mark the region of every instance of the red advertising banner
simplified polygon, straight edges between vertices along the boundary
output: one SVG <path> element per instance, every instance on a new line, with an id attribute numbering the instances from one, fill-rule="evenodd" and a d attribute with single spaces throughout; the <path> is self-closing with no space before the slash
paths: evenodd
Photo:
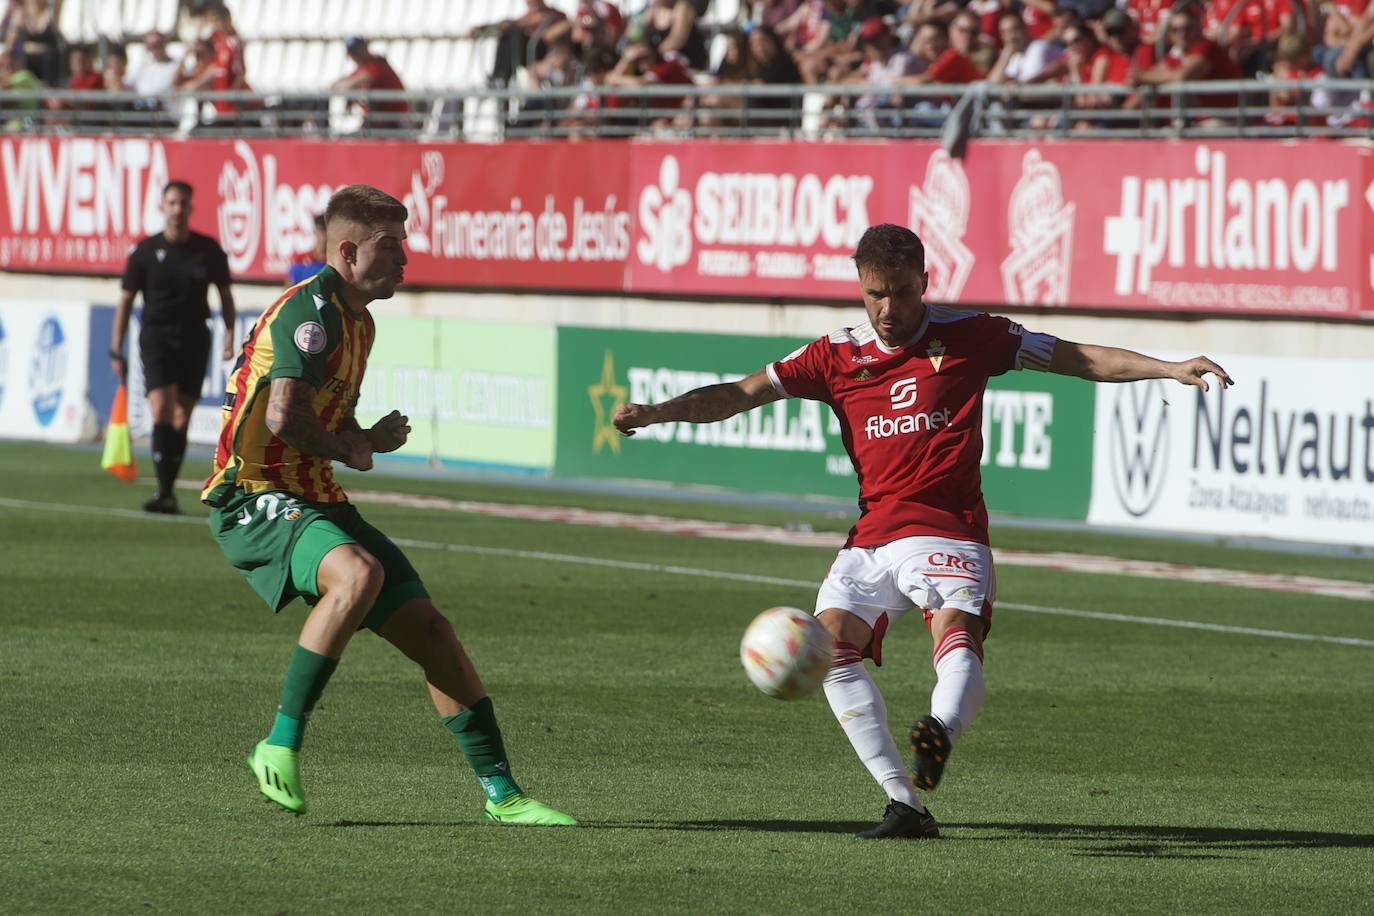
<path id="1" fill-rule="evenodd" d="M 270 280 L 283 278 L 290 258 L 312 246 L 311 223 L 335 187 L 361 180 L 393 193 L 410 208 L 408 282 L 422 286 L 585 290 L 758 298 L 855 299 L 857 291 L 850 253 L 867 225 L 888 221 L 909 225 L 926 241 L 932 300 L 970 304 L 1345 316 L 1374 311 L 1374 259 L 1365 240 L 1374 219 L 1374 168 L 1369 147 L 1314 141 L 973 143 L 965 159 L 952 159 L 936 144 L 900 142 L 789 143 L 773 142 L 418 144 L 371 142 L 162 140 L 141 138 L 0 138 L 0 269 L 119 273 L 129 244 L 160 228 L 158 192 L 169 177 L 185 178 L 196 187 L 194 226 L 220 239 L 239 278 Z"/>
<path id="2" fill-rule="evenodd" d="M 171 177 L 189 181 L 195 190 L 192 227 L 220 239 L 236 278 L 283 280 L 292 257 L 313 247 L 312 224 L 335 188 L 354 182 L 371 183 L 402 199 L 410 210 L 408 283 L 425 286 L 498 286 L 508 288 L 621 289 L 629 252 L 631 223 L 625 196 L 631 149 L 627 144 L 576 144 L 438 145 L 296 141 L 178 141 L 141 138 L 0 138 L 0 269 L 120 274 L 129 245 L 162 227 L 158 206 L 161 189 Z"/>
<path id="3" fill-rule="evenodd" d="M 958 303 L 1123 308 L 1169 311 L 1347 315 L 1374 308 L 1374 264 L 1364 240 L 1374 209 L 1369 149 L 1352 145 L 1251 142 L 1074 142 L 1048 144 L 977 143 L 963 160 L 950 158 L 937 144 L 646 144 L 636 147 L 632 173 L 636 218 L 628 287 L 643 291 L 781 297 L 854 298 L 857 286 L 848 256 L 866 224 L 887 221 L 908 225 L 925 241 L 931 278 L 929 299 Z"/>

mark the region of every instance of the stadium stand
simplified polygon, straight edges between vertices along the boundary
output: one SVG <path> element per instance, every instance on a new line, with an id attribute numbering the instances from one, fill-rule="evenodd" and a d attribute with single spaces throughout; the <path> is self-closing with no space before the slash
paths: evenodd
<path id="1" fill-rule="evenodd" d="M 970 46 L 950 47 L 943 62 L 917 52 L 929 17 L 922 3 L 716 0 L 691 3 L 702 10 L 696 24 L 709 44 L 709 64 L 691 72 L 699 90 L 654 87 L 655 74 L 635 77 L 636 67 L 616 79 L 589 80 L 581 47 L 570 55 L 571 66 L 540 83 L 527 75 L 543 42 L 532 38 L 510 81 L 490 79 L 498 59 L 499 30 L 477 28 L 524 15 L 530 0 L 407 0 L 385 4 L 362 0 L 224 0 L 238 31 L 248 86 L 265 99 L 248 107 L 270 116 L 215 121 L 216 105 L 202 95 L 171 106 L 176 114 L 153 125 L 180 131 L 286 133 L 303 128 L 337 135 L 384 130 L 428 136 L 485 140 L 580 133 L 620 136 L 648 132 L 798 135 L 935 136 L 947 126 L 973 134 L 1021 133 L 1093 136 L 1131 129 L 1135 135 L 1369 135 L 1374 129 L 1367 78 L 1374 55 L 1359 47 L 1366 15 L 1342 47 L 1331 44 L 1329 22 L 1304 0 L 1210 0 L 1193 18 L 1208 30 L 1195 46 L 1169 48 L 1167 3 L 1124 0 L 1112 13 L 1138 24 L 1144 44 L 1129 64 L 1108 38 L 1102 3 L 1063 2 L 1055 17 L 1011 0 L 982 4 L 981 32 Z M 57 5 L 57 27 L 67 44 L 127 49 L 129 74 L 138 72 L 147 57 L 141 37 L 152 30 L 168 35 L 171 58 L 194 60 L 203 25 L 196 15 L 210 0 L 65 0 Z M 1101 49 L 1055 51 L 1075 63 L 1018 83 L 962 89 L 974 75 L 997 68 L 997 11 L 1020 8 L 1033 34 L 1052 45 L 1075 9 L 1087 9 Z M 356 35 L 390 64 L 410 95 L 405 114 L 367 120 L 359 111 L 386 94 L 339 94 L 334 83 L 354 69 L 343 44 Z M 798 11 L 784 21 L 786 51 L 815 85 L 803 88 L 772 78 L 747 60 L 751 32 L 783 6 Z M 879 59 L 892 103 L 882 108 L 866 90 L 865 34 L 892 33 L 896 55 L 910 55 L 911 63 Z M 631 28 L 621 34 L 616 54 L 648 34 L 646 11 L 663 0 L 634 0 L 619 5 Z M 12 111 L 0 96 L 0 119 L 12 127 L 42 121 L 44 106 L 21 100 Z M 76 102 L 62 127 L 121 129 L 119 116 L 83 123 L 85 103 Z M 552 16 L 575 21 L 587 15 L 587 0 L 545 0 Z M 1197 80 L 1238 77 L 1208 88 L 1177 80 L 1177 71 Z M 700 117 L 713 105 L 733 110 L 727 117 Z M 940 86 L 961 83 L 962 103 Z M 564 114 L 589 107 L 595 111 L 579 120 Z M 1208 59 L 1203 71 L 1190 70 L 1190 59 Z M 1191 0 L 1176 0 L 1172 9 L 1182 12 Z M 1097 84 L 1091 97 L 1080 90 L 1089 82 Z M 148 111 L 133 98 L 125 107 Z"/>

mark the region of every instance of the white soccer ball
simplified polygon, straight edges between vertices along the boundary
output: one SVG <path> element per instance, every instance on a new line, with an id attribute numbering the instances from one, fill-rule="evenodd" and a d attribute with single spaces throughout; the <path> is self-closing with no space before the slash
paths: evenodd
<path id="1" fill-rule="evenodd" d="M 797 699 L 813 692 L 820 684 L 831 666 L 834 649 L 832 636 L 813 615 L 792 607 L 773 607 L 759 614 L 746 629 L 740 647 L 741 662 L 748 678 L 757 688 L 770 697 L 787 700 Z"/>

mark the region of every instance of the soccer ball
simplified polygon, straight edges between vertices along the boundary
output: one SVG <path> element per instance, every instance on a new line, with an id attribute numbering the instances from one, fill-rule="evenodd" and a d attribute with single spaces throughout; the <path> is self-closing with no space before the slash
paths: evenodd
<path id="1" fill-rule="evenodd" d="M 740 647 L 741 662 L 749 680 L 766 695 L 779 699 L 790 700 L 808 695 L 818 687 L 831 666 L 834 648 L 831 635 L 813 615 L 792 607 L 773 607 L 759 614 L 746 629 Z"/>

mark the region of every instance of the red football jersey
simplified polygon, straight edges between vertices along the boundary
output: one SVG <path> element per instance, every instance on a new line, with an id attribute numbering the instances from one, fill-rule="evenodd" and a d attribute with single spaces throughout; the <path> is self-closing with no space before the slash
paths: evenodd
<path id="1" fill-rule="evenodd" d="M 827 402 L 838 419 L 844 444 L 858 475 L 860 516 L 844 546 L 875 547 L 909 536 L 934 536 L 988 543 L 987 514 L 981 491 L 982 407 L 987 379 L 1018 368 L 1048 369 L 1056 338 L 1027 331 L 1004 317 L 927 305 L 927 318 L 911 344 L 893 352 L 880 343 L 870 323 L 841 329 L 766 367 L 770 380 L 781 395 Z"/>

